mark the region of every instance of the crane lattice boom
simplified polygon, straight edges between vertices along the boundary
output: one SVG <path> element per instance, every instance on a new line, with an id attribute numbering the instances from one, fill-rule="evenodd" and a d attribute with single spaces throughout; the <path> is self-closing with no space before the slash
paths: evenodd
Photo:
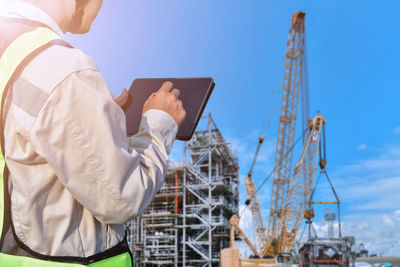
<path id="1" fill-rule="evenodd" d="M 266 234 L 267 230 L 266 221 L 258 195 L 254 182 L 250 174 L 244 179 L 247 196 L 251 199 L 250 205 L 250 209 L 252 213 L 253 223 L 255 224 L 256 234 L 257 243 L 259 248 L 264 247 L 267 241 L 267 236 Z"/>
<path id="2" fill-rule="evenodd" d="M 321 130 L 325 120 L 320 113 L 317 116 L 309 121 L 309 131 L 305 142 L 295 167 L 293 171 L 293 175 L 289 182 L 289 187 L 284 205 L 281 219 L 272 235 L 268 239 L 266 244 L 262 250 L 261 255 L 289 253 L 291 249 L 303 220 L 317 168 L 318 152 L 320 142 Z"/>
<path id="3" fill-rule="evenodd" d="M 305 12 L 296 12 L 292 17 L 291 26 L 287 43 L 279 123 L 275 159 L 269 219 L 267 227 L 261 204 L 252 177 L 252 170 L 262 141 L 259 140 L 259 145 L 249 173 L 245 180 L 245 185 L 256 230 L 257 241 L 261 256 L 289 253 L 294 242 L 304 215 L 317 167 L 317 159 L 321 128 L 325 121 L 320 114 L 309 120 L 308 131 L 301 153 L 292 172 L 293 148 L 295 144 L 295 136 L 297 120 L 299 97 L 302 85 L 304 61 L 305 31 Z"/>
<path id="4" fill-rule="evenodd" d="M 278 224 L 281 219 L 283 210 L 287 196 L 291 174 L 293 151 L 290 149 L 294 143 L 297 119 L 299 96 L 301 84 L 303 56 L 304 56 L 304 30 L 305 12 L 296 12 L 292 17 L 292 21 L 287 44 L 284 73 L 280 114 L 275 159 L 275 164 L 276 168 L 273 180 L 270 211 L 268 227 L 268 236 L 271 236 L 276 230 Z"/>

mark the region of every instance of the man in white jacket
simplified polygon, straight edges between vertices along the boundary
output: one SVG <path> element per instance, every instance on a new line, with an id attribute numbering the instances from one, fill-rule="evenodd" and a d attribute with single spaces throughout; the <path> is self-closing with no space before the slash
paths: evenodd
<path id="1" fill-rule="evenodd" d="M 9 170 L 8 187 L 11 204 L 11 226 L 4 228 L 0 251 L 5 253 L 13 232 L 19 246 L 14 254 L 32 257 L 48 256 L 58 258 L 86 258 L 109 250 L 123 242 L 125 234 L 124 223 L 143 211 L 150 203 L 162 184 L 167 170 L 167 160 L 179 126 L 185 118 L 186 114 L 179 97 L 179 90 L 173 87 L 173 83 L 167 82 L 146 101 L 139 133 L 131 138 L 127 137 L 124 112 L 121 108 L 127 98 L 126 89 L 115 101 L 100 72 L 91 58 L 78 49 L 66 46 L 52 45 L 34 57 L 17 77 L 5 97 L 3 109 L 4 157 Z M 45 26 L 62 36 L 67 32 L 76 33 L 87 33 L 102 4 L 102 0 L 27 0 L 17 2 L 5 13 L 7 18 L 0 29 L 0 36 L 4 36 L 10 28 L 7 19 Z"/>

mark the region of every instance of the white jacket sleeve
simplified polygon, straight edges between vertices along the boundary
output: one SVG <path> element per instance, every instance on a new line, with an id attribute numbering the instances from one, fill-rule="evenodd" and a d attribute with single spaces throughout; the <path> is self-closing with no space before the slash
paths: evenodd
<path id="1" fill-rule="evenodd" d="M 143 211 L 148 206 L 163 183 L 167 169 L 168 156 L 177 132 L 177 125 L 173 118 L 165 112 L 160 110 L 149 110 L 142 117 L 139 133 L 130 139 L 126 135 L 125 116 L 121 108 L 113 101 L 112 96 L 101 74 L 91 69 L 71 74 L 53 90 L 44 106 L 39 112 L 29 134 L 32 144 L 39 155 L 52 166 L 58 178 L 79 203 L 88 209 L 99 221 L 109 224 L 122 224 Z"/>

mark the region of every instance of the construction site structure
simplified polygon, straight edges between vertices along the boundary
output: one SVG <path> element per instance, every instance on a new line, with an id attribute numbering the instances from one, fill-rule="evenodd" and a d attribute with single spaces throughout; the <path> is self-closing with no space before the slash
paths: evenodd
<path id="1" fill-rule="evenodd" d="M 304 144 L 293 171 L 293 175 L 290 180 L 290 185 L 287 200 L 286 198 L 282 218 L 276 227 L 280 231 L 276 233 L 277 238 L 270 238 L 258 251 L 238 225 L 239 218 L 233 216 L 230 221 L 232 237 L 236 230 L 243 240 L 247 244 L 254 254 L 254 258 L 250 260 L 236 257 L 237 250 L 234 246 L 234 239 L 231 237 L 231 246 L 224 249 L 221 253 L 221 266 L 226 267 L 231 266 L 233 261 L 236 266 L 267 266 L 276 265 L 277 262 L 283 264 L 289 264 L 290 250 L 283 254 L 280 249 L 285 244 L 284 248 L 288 248 L 292 249 L 297 233 L 305 214 L 309 199 L 308 196 L 311 191 L 308 186 L 313 183 L 314 176 L 317 168 L 318 150 L 320 142 L 321 130 L 326 120 L 319 113 L 316 117 L 310 120 Z M 297 224 L 291 224 L 293 220 Z M 305 163 L 312 163 L 310 165 Z"/>
<path id="2" fill-rule="evenodd" d="M 252 169 L 264 137 L 259 138 L 259 142 L 252 165 L 248 174 L 244 181 L 248 198 L 246 204 L 250 205 L 256 232 L 257 242 L 261 257 L 266 255 L 273 256 L 281 255 L 287 258 L 293 245 L 303 218 L 308 198 L 317 167 L 317 153 L 321 128 L 325 121 L 319 113 L 314 119 L 309 119 L 308 112 L 309 108 L 308 93 L 306 73 L 305 40 L 305 12 L 298 11 L 293 14 L 286 49 L 283 83 L 282 84 L 280 112 L 276 148 L 272 187 L 268 225 L 266 221 L 258 195 L 252 176 Z M 302 150 L 294 168 L 292 167 L 293 149 L 296 143 L 295 139 L 300 92 L 305 96 L 303 102 L 303 117 L 307 117 L 303 124 L 305 132 L 303 133 L 304 141 Z"/>
<path id="3" fill-rule="evenodd" d="M 336 237 L 328 238 L 330 237 L 311 237 L 300 249 L 298 253 L 300 265 L 306 267 L 315 267 L 319 266 L 323 267 L 334 266 L 354 266 L 356 255 L 351 249 L 355 242 L 354 236 L 340 238 Z"/>
<path id="4" fill-rule="evenodd" d="M 298 110 L 298 106 L 303 70 L 304 50 L 305 12 L 297 12 L 292 16 L 292 20 L 287 43 L 284 72 L 281 105 L 275 157 L 275 168 L 273 179 L 268 226 L 268 237 L 271 238 L 278 227 L 278 225 L 282 219 L 283 214 L 290 189 L 289 187 L 292 174 L 292 167 L 293 151 L 292 147 L 295 142 L 295 138 Z M 286 247 L 292 247 L 287 244 L 280 244 L 280 252 L 285 252 Z"/>
<path id="5" fill-rule="evenodd" d="M 357 257 L 367 257 L 369 256 L 369 252 L 365 247 L 363 243 L 360 243 L 358 247 Z"/>
<path id="6" fill-rule="evenodd" d="M 229 143 L 225 141 L 210 114 L 203 118 L 191 141 L 185 142 L 184 147 L 185 160 L 181 162 L 170 162 L 165 183 L 153 201 L 143 214 L 128 223 L 128 241 L 132 250 L 136 266 L 219 266 L 220 250 L 229 246 L 229 218 L 234 214 L 238 214 L 239 189 L 238 170 L 238 160 Z"/>
<path id="7" fill-rule="evenodd" d="M 325 220 L 327 221 L 328 225 L 328 236 L 329 238 L 333 238 L 334 236 L 334 222 L 336 219 L 336 213 L 334 212 L 329 212 L 325 214 Z"/>
<path id="8" fill-rule="evenodd" d="M 240 229 L 235 221 L 231 221 L 231 227 L 236 230 L 257 257 L 251 266 L 260 266 L 267 256 L 274 257 L 279 264 L 288 264 L 291 260 L 297 235 L 305 217 L 311 233 L 312 223 L 311 219 L 315 216 L 312 206 L 313 187 L 315 175 L 319 164 L 322 172 L 328 177 L 325 170 L 326 165 L 324 119 L 321 114 L 309 120 L 309 112 L 306 59 L 305 32 L 305 13 L 300 11 L 293 14 L 286 51 L 282 93 L 274 167 L 272 171 L 260 186 L 256 188 L 252 176 L 252 171 L 265 136 L 260 136 L 259 141 L 253 161 L 247 176 L 244 181 L 248 198 L 245 203 L 250 206 L 256 231 L 258 250 L 254 246 Z M 331 226 L 330 231 L 330 237 L 323 239 L 310 235 L 307 243 L 300 250 L 300 265 L 314 266 L 319 265 L 342 265 L 349 266 L 354 261 L 352 256 L 351 247 L 354 243 L 354 237 L 341 237 L 340 208 L 338 198 L 333 188 L 335 196 L 337 200 L 329 204 L 338 204 L 339 237 L 333 237 L 333 222 L 336 215 L 329 214 L 327 218 Z M 270 205 L 268 225 L 265 220 L 260 201 L 257 195 L 260 189 L 273 174 L 272 191 Z M 293 148 L 300 139 L 295 139 L 300 93 L 302 98 L 303 132 L 300 138 L 303 138 L 303 146 L 294 168 L 292 162 L 294 152 Z M 243 260 L 238 258 L 232 240 L 230 248 L 224 249 L 221 259 L 223 266 L 229 266 L 234 258 L 235 265 L 242 266 Z M 321 147 L 321 138 L 324 148 Z M 318 162 L 318 151 L 320 159 Z M 305 118 L 308 123 L 304 123 Z"/>
<path id="9" fill-rule="evenodd" d="M 240 227 L 239 224 L 239 218 L 237 215 L 233 215 L 229 221 L 230 225 L 230 248 L 226 248 L 221 251 L 221 267 L 241 267 L 245 266 L 252 267 L 273 267 L 277 266 L 276 258 L 272 257 L 266 258 L 261 257 L 260 253 Z M 239 253 L 239 249 L 234 247 L 236 246 L 234 244 L 236 239 L 235 230 L 237 232 L 244 242 L 248 245 L 255 257 L 243 259 L 241 259 Z"/>
<path id="10" fill-rule="evenodd" d="M 342 266 L 346 267 L 355 265 L 356 252 L 351 249 L 355 244 L 355 238 L 352 236 L 342 237 L 340 213 L 340 200 L 336 192 L 332 182 L 327 173 L 326 168 L 327 163 L 326 156 L 326 146 L 324 142 L 320 147 L 320 164 L 321 170 L 311 193 L 305 218 L 308 229 L 308 240 L 298 249 L 299 265 L 306 267 L 315 267 Z M 327 205 L 330 204 L 337 204 L 337 212 L 327 212 L 324 217 L 328 225 L 328 229 L 327 236 L 323 237 L 318 236 L 313 226 L 314 210 L 313 205 Z M 335 201 L 314 201 L 314 196 L 319 183 L 322 177 L 325 177 L 335 198 Z M 334 234 L 335 220 L 337 223 L 337 235 Z M 325 141 L 325 137 L 321 140 Z"/>

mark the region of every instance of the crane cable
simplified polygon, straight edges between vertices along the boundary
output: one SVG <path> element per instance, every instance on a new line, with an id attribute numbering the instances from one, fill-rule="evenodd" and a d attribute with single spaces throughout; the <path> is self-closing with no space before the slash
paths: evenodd
<path id="1" fill-rule="evenodd" d="M 307 44 L 306 31 L 304 28 L 304 44 L 303 51 L 302 64 L 303 66 L 301 80 L 301 90 L 302 122 L 303 130 L 307 128 L 308 126 L 308 121 L 310 117 L 309 90 L 308 68 L 307 53 Z M 305 140 L 303 140 L 303 145 L 305 142 Z"/>
<path id="2" fill-rule="evenodd" d="M 298 138 L 295 142 L 289 149 L 288 151 L 282 158 L 274 167 L 273 169 L 269 174 L 259 186 L 251 197 L 246 200 L 244 204 L 249 205 L 254 197 L 259 191 L 263 186 L 269 179 L 275 171 L 276 169 L 280 164 L 289 154 L 294 148 L 298 142 L 302 139 L 305 134 L 309 129 L 310 128 L 308 128 L 303 131 L 303 132 Z"/>
<path id="3" fill-rule="evenodd" d="M 261 146 L 269 130 L 276 108 L 277 101 L 273 101 L 275 93 L 277 99 L 280 94 L 280 92 L 281 91 L 277 90 L 278 79 L 280 76 L 280 71 L 277 71 L 274 81 L 273 86 L 273 88 L 271 92 L 271 96 L 269 99 L 262 123 L 258 139 L 258 144 L 251 165 L 247 175 L 251 177 Z M 281 70 L 284 58 L 284 53 L 281 58 L 280 63 L 278 70 Z M 264 129 L 265 124 L 267 120 L 267 116 L 268 117 L 268 121 L 265 130 Z"/>
<path id="4" fill-rule="evenodd" d="M 264 116 L 262 124 L 260 130 L 259 136 L 265 138 L 266 134 L 266 132 L 268 132 L 274 114 L 277 101 L 273 101 L 273 105 L 270 105 L 270 103 L 267 103 L 267 107 Z M 276 90 L 277 88 L 278 79 L 280 76 L 280 71 L 277 71 L 274 81 L 273 86 L 271 93 L 270 101 L 271 101 L 275 98 L 274 97 L 275 93 L 277 98 L 280 94 L 280 91 Z M 282 54 L 278 70 L 281 70 L 282 68 L 283 63 L 284 59 L 284 54 Z M 267 119 L 268 115 L 270 115 L 268 119 L 267 128 L 266 126 L 265 131 L 264 130 L 265 123 Z M 263 132 L 265 132 L 265 133 L 263 137 Z M 271 110 L 270 112 L 270 108 L 271 106 Z"/>
<path id="5" fill-rule="evenodd" d="M 302 60 L 304 69 L 303 67 L 302 84 L 302 102 L 303 110 L 302 114 L 303 120 L 303 132 L 302 134 L 291 147 L 278 164 L 275 165 L 273 169 L 257 189 L 255 193 L 249 198 L 245 201 L 246 205 L 250 204 L 251 200 L 254 196 L 270 178 L 280 164 L 288 155 L 292 151 L 294 147 L 302 138 L 304 143 L 304 135 L 308 129 L 307 124 L 310 112 L 309 109 L 308 72 L 308 67 L 306 58 L 306 39 L 304 35 L 304 45 L 303 56 Z M 267 133 L 271 124 L 272 119 L 275 112 L 276 106 L 277 101 L 274 101 L 271 113 L 269 109 L 272 105 L 267 105 L 266 111 L 264 117 L 261 127 L 260 132 L 258 139 L 258 144 L 253 159 L 251 166 L 248 173 L 248 177 L 251 177 L 262 144 L 265 139 Z M 276 90 L 278 78 L 280 73 L 278 70 L 275 77 L 273 89 L 271 93 L 271 102 L 274 97 L 275 91 L 277 91 L 277 97 L 279 94 L 281 92 Z M 283 53 L 281 59 L 279 69 L 279 71 L 282 67 L 285 53 Z M 267 125 L 264 132 L 264 128 L 267 118 L 268 114 L 270 114 Z"/>

